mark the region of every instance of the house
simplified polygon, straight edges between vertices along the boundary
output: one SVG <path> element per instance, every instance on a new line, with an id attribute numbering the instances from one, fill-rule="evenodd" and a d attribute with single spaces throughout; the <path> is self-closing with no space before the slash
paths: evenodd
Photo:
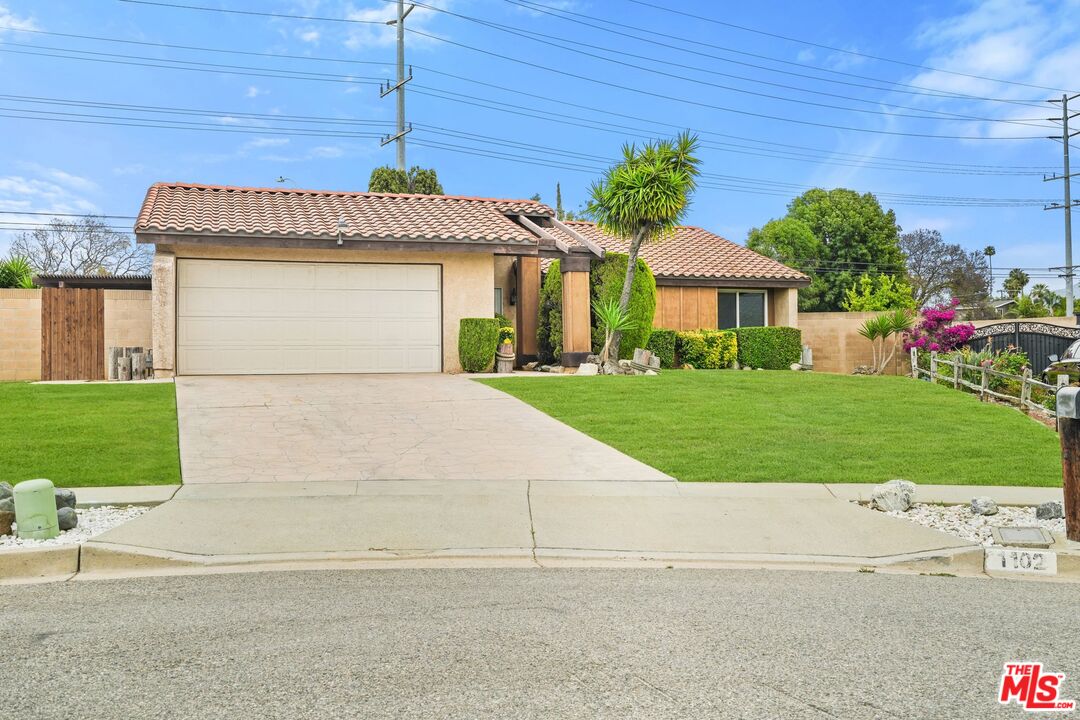
<path id="1" fill-rule="evenodd" d="M 525 361 L 536 355 L 536 328 L 542 260 L 559 259 L 563 275 L 564 365 L 578 365 L 590 351 L 589 261 L 621 246 L 589 224 L 558 222 L 549 206 L 528 200 L 254 188 L 161 182 L 150 187 L 134 227 L 138 243 L 155 245 L 152 299 L 153 355 L 156 375 L 459 371 L 458 332 L 460 318 L 506 314 L 517 327 L 518 359 Z M 803 275 L 703 230 L 686 227 L 670 241 L 647 249 L 660 286 L 658 324 L 669 327 L 695 327 L 756 322 L 795 325 L 796 289 L 809 281 Z"/>

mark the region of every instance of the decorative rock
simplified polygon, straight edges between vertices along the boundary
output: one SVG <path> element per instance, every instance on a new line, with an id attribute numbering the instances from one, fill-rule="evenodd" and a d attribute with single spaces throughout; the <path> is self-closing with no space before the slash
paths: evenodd
<path id="1" fill-rule="evenodd" d="M 15 513 L 12 511 L 0 511 L 0 536 L 6 535 L 10 536 L 14 534 L 12 529 L 15 519 Z"/>
<path id="2" fill-rule="evenodd" d="M 996 503 L 992 498 L 985 496 L 973 497 L 969 504 L 972 514 L 988 516 L 998 514 L 998 507 Z"/>
<path id="3" fill-rule="evenodd" d="M 590 354 L 586 356 L 585 363 L 594 364 L 598 366 L 602 364 L 600 356 L 596 354 Z"/>
<path id="4" fill-rule="evenodd" d="M 576 373 L 578 375 L 590 376 L 599 374 L 599 368 L 597 364 L 589 362 L 587 363 L 583 363 L 578 366 Z"/>
<path id="5" fill-rule="evenodd" d="M 872 369 L 868 366 L 864 365 L 858 365 L 853 369 L 852 374 L 855 375 L 871 375 L 875 374 Z"/>
<path id="6" fill-rule="evenodd" d="M 78 519 L 76 511 L 71 507 L 64 506 L 58 509 L 57 514 L 58 526 L 61 531 L 73 530 L 78 524 Z"/>
<path id="7" fill-rule="evenodd" d="M 792 363 L 790 366 L 790 370 L 795 371 L 800 371 L 803 369 L 801 364 L 799 363 Z"/>
<path id="8" fill-rule="evenodd" d="M 537 369 L 539 365 L 539 363 L 535 361 L 527 363 L 523 366 L 523 370 L 529 371 L 533 371 Z"/>
<path id="9" fill-rule="evenodd" d="M 619 365 L 609 360 L 609 361 L 603 364 L 601 368 L 602 373 L 606 375 L 618 375 L 623 374 L 623 368 Z"/>
<path id="10" fill-rule="evenodd" d="M 1036 511 L 1036 515 L 1037 519 L 1055 519 L 1064 517 L 1063 507 L 1061 503 L 1052 501 L 1043 503 L 1037 506 Z"/>
<path id="11" fill-rule="evenodd" d="M 656 376 L 659 374 L 654 370 L 651 369 L 646 371 L 643 374 L 647 376 Z"/>
<path id="12" fill-rule="evenodd" d="M 0 482 L 0 500 L 13 497 L 13 488 L 11 484 L 7 482 Z"/>
<path id="13" fill-rule="evenodd" d="M 540 372 L 551 372 L 552 366 L 544 364 L 536 367 L 536 370 Z"/>
<path id="14" fill-rule="evenodd" d="M 0 512 L 14 512 L 14 497 L 8 497 L 0 500 Z"/>
<path id="15" fill-rule="evenodd" d="M 685 370 L 694 370 L 696 369 L 692 364 L 688 363 L 684 363 L 680 368 L 680 369 Z"/>
<path id="16" fill-rule="evenodd" d="M 905 512 L 912 506 L 915 488 L 915 484 L 905 480 L 895 479 L 874 488 L 871 497 L 871 503 L 876 509 L 886 512 Z"/>
<path id="17" fill-rule="evenodd" d="M 56 505 L 58 510 L 64 507 L 74 509 L 76 505 L 76 496 L 73 490 L 61 488 L 57 488 L 54 490 Z"/>

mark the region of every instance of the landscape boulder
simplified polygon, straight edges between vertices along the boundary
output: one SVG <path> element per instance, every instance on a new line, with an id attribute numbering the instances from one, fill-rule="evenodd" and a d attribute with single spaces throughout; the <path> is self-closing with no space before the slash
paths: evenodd
<path id="1" fill-rule="evenodd" d="M 5 535 L 14 535 L 13 526 L 15 519 L 15 513 L 12 511 L 0 511 L 0 536 Z"/>
<path id="2" fill-rule="evenodd" d="M 596 363 L 587 362 L 579 365 L 575 374 L 587 376 L 597 375 L 599 372 L 599 367 Z"/>
<path id="3" fill-rule="evenodd" d="M 65 506 L 58 509 L 57 514 L 58 526 L 61 531 L 65 531 L 73 529 L 78 526 L 78 519 L 76 511 L 70 507 Z"/>
<path id="4" fill-rule="evenodd" d="M 9 497 L 7 498 L 0 499 L 0 512 L 14 512 L 14 497 Z"/>
<path id="5" fill-rule="evenodd" d="M 54 490 L 56 506 L 58 510 L 65 507 L 74 509 L 76 505 L 76 496 L 73 490 L 61 488 L 57 488 Z"/>
<path id="6" fill-rule="evenodd" d="M 1052 501 L 1043 503 L 1037 506 L 1036 511 L 1036 517 L 1041 520 L 1048 519 L 1058 519 L 1064 517 L 1063 507 L 1061 502 Z"/>
<path id="7" fill-rule="evenodd" d="M 973 514 L 987 516 L 997 514 L 998 510 L 998 506 L 994 500 L 987 496 L 979 496 L 971 499 L 970 504 L 970 509 Z"/>
<path id="8" fill-rule="evenodd" d="M 7 482 L 0 482 L 0 500 L 13 497 L 13 488 L 11 484 Z"/>
<path id="9" fill-rule="evenodd" d="M 871 503 L 874 508 L 886 512 L 894 511 L 905 512 L 910 508 L 913 502 L 915 493 L 915 483 L 897 478 L 875 487 L 872 492 Z"/>

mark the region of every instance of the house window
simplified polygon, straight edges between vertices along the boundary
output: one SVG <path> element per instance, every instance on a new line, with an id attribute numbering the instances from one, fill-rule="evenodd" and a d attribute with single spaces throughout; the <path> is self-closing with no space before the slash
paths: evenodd
<path id="1" fill-rule="evenodd" d="M 503 310 L 503 289 L 497 286 L 494 290 L 494 310 L 495 314 L 502 314 Z"/>
<path id="2" fill-rule="evenodd" d="M 729 329 L 741 327 L 755 327 L 768 325 L 766 291 L 718 291 L 718 311 L 717 328 L 722 329 Z"/>

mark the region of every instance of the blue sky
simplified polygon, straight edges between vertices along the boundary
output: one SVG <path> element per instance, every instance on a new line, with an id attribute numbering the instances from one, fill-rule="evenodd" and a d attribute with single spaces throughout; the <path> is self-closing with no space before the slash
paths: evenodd
<path id="1" fill-rule="evenodd" d="M 688 220 L 742 243 L 748 230 L 784 213 L 786 203 L 808 186 L 843 187 L 879 193 L 905 230 L 928 226 L 970 249 L 996 245 L 995 268 L 1063 265 L 1063 214 L 1040 206 L 990 207 L 954 198 L 1060 200 L 1061 183 L 1043 183 L 1040 171 L 1060 169 L 1062 146 L 1042 137 L 1057 132 L 1039 120 L 1060 111 L 1044 100 L 1080 86 L 1080 2 L 783 2 L 727 3 L 656 0 L 429 0 L 408 18 L 407 60 L 416 66 L 408 97 L 408 163 L 435 167 L 450 194 L 523 197 L 538 193 L 551 204 L 559 181 L 568 209 L 584 204 L 588 184 L 625 141 L 667 135 L 686 127 L 702 133 L 705 178 Z M 26 224 L 44 219 L 9 211 L 82 212 L 134 215 L 150 182 L 167 180 L 275 187 L 279 175 L 292 187 L 364 190 L 372 166 L 394 163 L 393 146 L 378 146 L 394 117 L 393 98 L 379 99 L 378 83 L 393 74 L 394 34 L 382 21 L 393 17 L 395 5 L 384 0 L 161 0 L 174 4 L 361 22 L 216 12 L 110 0 L 0 0 L 0 139 L 0 208 L 3 222 Z M 163 47 L 154 43 L 234 51 L 223 53 Z M 142 45 L 81 38 L 72 35 L 151 43 Z M 11 234 L 0 231 L 0 254 Z M 1062 281 L 1032 274 L 1058 288 Z M 678 15 L 648 4 L 701 16 Z"/>

